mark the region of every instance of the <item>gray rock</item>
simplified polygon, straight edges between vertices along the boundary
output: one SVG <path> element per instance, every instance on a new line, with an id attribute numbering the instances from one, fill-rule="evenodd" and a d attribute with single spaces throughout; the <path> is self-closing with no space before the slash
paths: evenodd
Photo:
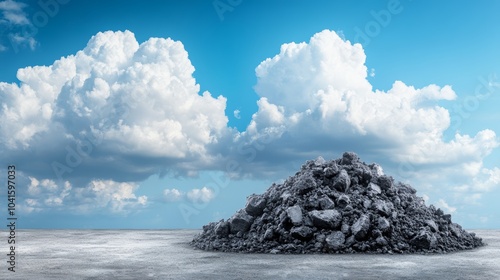
<path id="1" fill-rule="evenodd" d="M 335 206 L 335 204 L 329 197 L 325 196 L 319 199 L 319 205 L 322 210 L 333 209 Z"/>
<path id="2" fill-rule="evenodd" d="M 398 207 L 401 205 L 401 199 L 398 197 L 394 197 L 393 201 L 395 206 Z"/>
<path id="3" fill-rule="evenodd" d="M 326 237 L 324 234 L 318 234 L 316 237 L 316 241 L 321 243 L 325 241 Z"/>
<path id="4" fill-rule="evenodd" d="M 310 212 L 309 213 L 310 216 L 314 225 L 315 226 L 319 228 L 330 229 L 335 229 L 339 227 L 341 222 L 342 222 L 342 214 L 336 210 L 332 209 L 328 210 L 314 210 Z"/>
<path id="5" fill-rule="evenodd" d="M 416 193 L 416 190 L 414 188 L 407 184 L 402 183 L 398 183 L 397 186 L 398 193 L 403 194 L 401 193 L 414 194 Z"/>
<path id="6" fill-rule="evenodd" d="M 382 191 L 381 190 L 380 186 L 377 185 L 377 184 L 370 182 L 368 186 L 368 191 L 371 193 L 376 195 L 381 194 Z"/>
<path id="7" fill-rule="evenodd" d="M 263 196 L 254 194 L 248 198 L 247 203 L 245 207 L 246 212 L 251 215 L 254 216 L 258 216 L 262 214 L 264 209 L 266 206 L 267 201 Z"/>
<path id="8" fill-rule="evenodd" d="M 337 165 L 335 164 L 331 166 L 329 166 L 324 168 L 323 173 L 324 171 L 324 176 L 327 178 L 331 178 L 337 175 L 340 171 Z"/>
<path id="9" fill-rule="evenodd" d="M 337 200 L 337 204 L 340 208 L 344 208 L 351 203 L 349 196 L 343 194 L 339 196 Z"/>
<path id="10" fill-rule="evenodd" d="M 341 164 L 346 165 L 351 165 L 357 162 L 359 162 L 359 158 L 357 154 L 353 152 L 344 152 L 342 156 Z"/>
<path id="11" fill-rule="evenodd" d="M 346 235 L 348 235 L 350 232 L 350 227 L 347 223 L 343 223 L 341 227 L 341 231 Z"/>
<path id="12" fill-rule="evenodd" d="M 254 218 L 243 210 L 241 210 L 235 214 L 230 220 L 229 225 L 230 223 L 230 232 L 234 234 L 234 233 L 243 232 L 247 232 L 250 228 L 252 224 Z"/>
<path id="13" fill-rule="evenodd" d="M 410 243 L 418 249 L 430 249 L 435 247 L 436 245 L 437 239 L 435 235 L 433 233 L 426 230 L 422 230 L 412 239 Z"/>
<path id="14" fill-rule="evenodd" d="M 341 192 L 347 192 L 351 184 L 351 181 L 349 176 L 346 170 L 342 169 L 338 175 L 334 178 L 333 187 L 337 190 Z"/>
<path id="15" fill-rule="evenodd" d="M 379 177 L 378 176 L 377 183 L 383 191 L 384 190 L 390 189 L 393 185 L 393 181 L 394 181 L 392 177 L 385 175 L 383 175 Z"/>
<path id="16" fill-rule="evenodd" d="M 264 237 L 265 240 L 272 240 L 274 237 L 274 230 L 272 228 L 268 228 L 265 232 L 263 237 Z"/>
<path id="17" fill-rule="evenodd" d="M 292 228 L 290 232 L 292 237 L 293 237 L 300 240 L 309 240 L 313 237 L 313 233 L 312 229 L 306 226 L 299 226 L 301 227 L 296 227 Z"/>
<path id="18" fill-rule="evenodd" d="M 229 233 L 229 223 L 226 221 L 220 221 L 215 227 L 215 231 L 216 235 L 221 236 L 227 236 Z"/>
<path id="19" fill-rule="evenodd" d="M 324 158 L 320 156 L 319 156 L 314 160 L 314 164 L 317 166 L 321 166 L 325 164 L 326 162 Z"/>
<path id="20" fill-rule="evenodd" d="M 354 244 L 356 244 L 356 241 L 353 235 L 349 236 L 345 241 L 345 245 L 346 247 L 350 247 Z"/>
<path id="21" fill-rule="evenodd" d="M 302 224 L 302 211 L 300 206 L 298 205 L 297 205 L 287 208 L 286 212 L 291 221 L 294 225 L 298 225 Z"/>
<path id="22" fill-rule="evenodd" d="M 317 187 L 317 184 L 314 178 L 310 172 L 305 172 L 307 173 L 300 174 L 300 175 L 294 183 L 293 186 L 297 191 L 300 194 L 304 194 Z"/>
<path id="23" fill-rule="evenodd" d="M 436 223 L 432 220 L 426 220 L 425 222 L 430 228 L 433 232 L 438 232 L 439 230 L 439 228 Z"/>
<path id="24" fill-rule="evenodd" d="M 364 199 L 366 200 L 363 200 L 363 206 L 365 209 L 369 209 L 371 206 L 372 205 L 372 201 L 368 199 Z"/>
<path id="25" fill-rule="evenodd" d="M 386 232 L 390 229 L 390 225 L 389 221 L 385 218 L 383 217 L 379 217 L 377 223 L 377 227 L 380 231 L 385 232 Z"/>
<path id="26" fill-rule="evenodd" d="M 378 212 L 378 214 L 388 217 L 390 217 L 392 213 L 393 206 L 392 203 L 381 200 L 376 200 L 372 205 L 374 209 Z"/>
<path id="27" fill-rule="evenodd" d="M 382 236 L 380 236 L 376 238 L 376 243 L 381 246 L 386 246 L 388 245 L 388 241 Z"/>
<path id="28" fill-rule="evenodd" d="M 459 238 L 463 237 L 462 236 L 462 234 L 461 230 L 462 232 L 461 226 L 457 225 L 459 224 L 452 223 L 449 227 L 449 228 L 453 235 L 454 235 Z"/>
<path id="29" fill-rule="evenodd" d="M 370 222 L 370 218 L 368 215 L 362 214 L 357 220 L 351 227 L 351 231 L 356 240 L 363 240 L 367 235 L 369 231 L 371 223 Z"/>
<path id="30" fill-rule="evenodd" d="M 335 232 L 331 234 L 326 237 L 326 242 L 331 249 L 335 250 L 339 250 L 343 248 L 345 240 L 345 234 L 340 231 L 335 231 Z"/>

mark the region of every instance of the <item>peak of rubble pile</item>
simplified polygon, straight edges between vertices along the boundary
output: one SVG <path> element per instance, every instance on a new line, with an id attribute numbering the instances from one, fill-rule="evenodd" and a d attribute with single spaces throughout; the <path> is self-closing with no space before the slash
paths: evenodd
<path id="1" fill-rule="evenodd" d="M 432 205 L 426 206 L 423 200 L 410 185 L 395 181 L 391 176 L 384 175 L 380 166 L 376 164 L 364 164 L 355 153 L 347 152 L 339 159 L 327 161 L 320 157 L 313 161 L 308 161 L 302 166 L 301 170 L 281 184 L 274 184 L 264 193 L 260 195 L 254 194 L 248 197 L 246 205 L 227 220 L 222 220 L 205 225 L 202 232 L 195 237 L 190 244 L 197 248 L 207 250 L 231 252 L 293 253 L 353 253 L 357 252 L 386 253 L 413 253 L 417 252 L 440 253 L 473 248 L 483 245 L 482 240 L 452 221 L 450 216 Z"/>

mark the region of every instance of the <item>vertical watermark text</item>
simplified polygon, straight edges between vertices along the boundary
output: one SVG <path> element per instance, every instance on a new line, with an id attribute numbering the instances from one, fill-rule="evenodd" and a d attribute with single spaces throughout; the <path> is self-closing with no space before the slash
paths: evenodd
<path id="1" fill-rule="evenodd" d="M 7 229 L 8 235 L 7 239 L 8 247 L 7 261 L 8 265 L 8 270 L 11 272 L 15 272 L 16 266 L 16 224 L 17 220 L 16 213 L 16 169 L 15 165 L 9 165 L 7 168 L 7 210 L 8 214 L 7 221 Z"/>

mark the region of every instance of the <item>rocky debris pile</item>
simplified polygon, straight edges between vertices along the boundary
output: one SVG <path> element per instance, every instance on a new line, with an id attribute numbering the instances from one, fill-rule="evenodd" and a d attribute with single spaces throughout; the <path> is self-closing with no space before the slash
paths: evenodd
<path id="1" fill-rule="evenodd" d="M 393 178 L 383 174 L 381 167 L 376 164 L 364 164 L 355 153 L 347 152 L 340 159 L 326 161 L 320 157 L 314 161 L 308 161 L 302 166 L 301 170 L 281 184 L 273 184 L 264 194 L 248 196 L 246 206 L 227 220 L 222 220 L 205 225 L 202 232 L 195 237 L 190 244 L 199 249 L 230 252 L 293 253 L 351 253 L 360 252 L 383 253 L 405 253 L 426 252 L 441 253 L 465 249 L 471 249 L 483 245 L 482 240 L 452 221 L 450 216 L 432 205 L 426 206 L 423 199 L 416 195 L 416 190 L 407 184 L 395 182 Z"/>

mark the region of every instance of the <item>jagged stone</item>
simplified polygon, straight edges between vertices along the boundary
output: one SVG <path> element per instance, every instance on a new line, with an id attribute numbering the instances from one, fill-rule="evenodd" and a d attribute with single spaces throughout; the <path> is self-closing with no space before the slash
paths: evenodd
<path id="1" fill-rule="evenodd" d="M 306 193 L 311 190 L 317 187 L 317 184 L 312 174 L 312 172 L 306 172 L 308 173 L 303 173 L 298 177 L 293 186 L 296 189 L 297 193 L 302 194 Z"/>
<path id="2" fill-rule="evenodd" d="M 333 184 L 333 188 L 341 192 L 346 192 L 350 186 L 351 182 L 350 178 L 346 170 L 342 169 L 339 174 L 335 178 Z"/>
<path id="3" fill-rule="evenodd" d="M 337 231 L 327 236 L 325 240 L 329 247 L 330 248 L 334 250 L 338 250 L 342 248 L 344 245 L 345 239 L 345 235 L 344 233 L 340 231 Z"/>
<path id="4" fill-rule="evenodd" d="M 322 210 L 324 210 L 333 209 L 335 207 L 335 203 L 328 197 L 326 196 L 319 199 L 319 205 Z"/>
<path id="5" fill-rule="evenodd" d="M 343 152 L 341 163 L 343 165 L 351 165 L 355 163 L 359 162 L 359 158 L 357 154 L 353 152 L 345 152 L 344 154 Z"/>
<path id="6" fill-rule="evenodd" d="M 331 209 L 329 210 L 314 210 L 310 212 L 309 213 L 310 216 L 314 225 L 315 226 L 319 228 L 329 229 L 333 229 L 338 228 L 342 220 L 342 215 L 337 210 Z"/>
<path id="7" fill-rule="evenodd" d="M 272 240 L 274 236 L 274 230 L 272 228 L 268 228 L 265 232 L 263 238 L 266 240 Z"/>
<path id="8" fill-rule="evenodd" d="M 362 162 L 355 153 L 344 153 L 340 159 L 327 161 L 320 157 L 315 160 L 305 162 L 297 173 L 280 184 L 273 183 L 266 192 L 260 195 L 255 194 L 248 197 L 246 205 L 227 220 L 207 224 L 191 243 L 195 248 L 232 252 L 293 253 L 352 253 L 356 252 L 395 253 L 432 252 L 440 253 L 473 248 L 483 245 L 482 240 L 452 221 L 451 216 L 431 205 L 427 207 L 421 198 L 416 195 L 416 190 L 409 185 L 394 181 L 393 177 L 386 175 L 378 164 L 367 164 Z"/>
<path id="9" fill-rule="evenodd" d="M 426 220 L 425 222 L 430 228 L 433 232 L 438 232 L 439 230 L 439 228 L 436 223 L 432 220 Z"/>
<path id="10" fill-rule="evenodd" d="M 241 210 L 235 214 L 236 215 L 231 218 L 229 225 L 230 223 L 230 233 L 246 232 L 248 231 L 253 221 L 253 217 L 247 213 L 243 210 Z"/>
<path id="11" fill-rule="evenodd" d="M 387 232 L 390 228 L 390 224 L 388 220 L 387 219 L 383 217 L 379 217 L 377 225 L 378 229 L 383 232 Z"/>
<path id="12" fill-rule="evenodd" d="M 392 203 L 381 200 L 378 200 L 373 203 L 373 206 L 375 210 L 376 210 L 378 214 L 388 217 L 391 216 L 393 207 Z"/>
<path id="13" fill-rule="evenodd" d="M 248 198 L 247 203 L 245 209 L 247 213 L 253 216 L 258 216 L 262 214 L 267 202 L 265 198 L 259 195 L 253 195 Z"/>
<path id="14" fill-rule="evenodd" d="M 370 182 L 368 186 L 369 193 L 370 191 L 371 193 L 376 195 L 381 194 L 382 191 L 381 190 L 380 186 L 377 185 L 377 184 Z"/>
<path id="15" fill-rule="evenodd" d="M 340 208 L 344 208 L 348 205 L 349 205 L 351 201 L 350 200 L 349 196 L 348 196 L 344 194 L 342 194 L 342 196 L 341 194 L 337 200 L 337 204 Z"/>
<path id="16" fill-rule="evenodd" d="M 376 243 L 381 246 L 386 246 L 388 245 L 388 241 L 382 236 L 380 236 L 376 238 Z"/>
<path id="17" fill-rule="evenodd" d="M 296 205 L 295 206 L 287 208 L 286 212 L 291 221 L 294 225 L 298 225 L 302 224 L 302 211 L 300 206 Z"/>
<path id="18" fill-rule="evenodd" d="M 365 238 L 369 231 L 370 227 L 370 218 L 368 215 L 362 214 L 356 221 L 353 225 L 352 224 L 351 230 L 356 240 L 362 240 Z"/>
<path id="19" fill-rule="evenodd" d="M 436 245 L 437 240 L 436 236 L 432 233 L 426 230 L 423 230 L 411 240 L 411 244 L 415 246 L 416 248 L 421 249 L 430 249 L 435 247 Z"/>
<path id="20" fill-rule="evenodd" d="M 292 237 L 293 237 L 300 240 L 308 240 L 312 238 L 313 236 L 313 232 L 311 228 L 306 226 L 299 226 L 301 227 L 296 227 L 292 228 L 291 232 L 290 232 Z"/>
<path id="21" fill-rule="evenodd" d="M 459 224 L 452 223 L 449 227 L 450 230 L 453 234 L 454 235 L 459 238 L 463 237 L 462 236 L 462 231 L 461 226 L 457 225 Z"/>
<path id="22" fill-rule="evenodd" d="M 229 223 L 226 221 L 220 221 L 215 227 L 215 233 L 219 236 L 227 236 L 229 233 Z"/>

